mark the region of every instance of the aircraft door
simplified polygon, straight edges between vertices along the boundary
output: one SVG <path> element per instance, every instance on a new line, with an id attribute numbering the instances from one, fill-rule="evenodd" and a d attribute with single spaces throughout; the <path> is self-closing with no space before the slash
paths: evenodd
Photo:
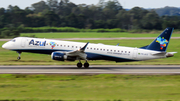
<path id="1" fill-rule="evenodd" d="M 133 52 L 133 59 L 136 59 L 137 57 L 138 52 L 138 48 L 135 48 Z"/>
<path id="2" fill-rule="evenodd" d="M 21 41 L 21 47 L 25 47 L 26 39 L 27 38 L 22 38 Z"/>

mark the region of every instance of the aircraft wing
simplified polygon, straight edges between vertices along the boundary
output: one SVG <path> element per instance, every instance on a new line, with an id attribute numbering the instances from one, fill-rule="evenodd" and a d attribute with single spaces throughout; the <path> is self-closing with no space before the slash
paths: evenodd
<path id="1" fill-rule="evenodd" d="M 72 57 L 78 57 L 76 58 L 86 60 L 87 54 L 84 52 L 89 43 L 88 41 L 86 44 L 86 45 L 78 50 L 74 51 L 67 52 L 57 51 L 55 52 L 63 53 L 67 56 Z"/>
<path id="2" fill-rule="evenodd" d="M 152 55 L 157 56 L 162 56 L 166 55 L 167 52 L 160 52 L 158 53 L 152 53 Z"/>

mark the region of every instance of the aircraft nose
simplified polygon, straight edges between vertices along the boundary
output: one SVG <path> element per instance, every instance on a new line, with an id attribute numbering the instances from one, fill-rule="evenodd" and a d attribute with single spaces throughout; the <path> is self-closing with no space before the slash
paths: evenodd
<path id="1" fill-rule="evenodd" d="M 2 48 L 7 49 L 7 43 L 6 43 L 2 45 Z"/>

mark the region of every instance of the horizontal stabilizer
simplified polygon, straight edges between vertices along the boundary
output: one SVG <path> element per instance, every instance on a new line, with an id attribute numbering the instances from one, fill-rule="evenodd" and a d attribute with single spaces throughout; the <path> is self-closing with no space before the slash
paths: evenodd
<path id="1" fill-rule="evenodd" d="M 168 52 L 167 54 L 166 52 L 166 57 L 173 57 L 175 53 L 178 53 L 176 52 Z"/>
<path id="2" fill-rule="evenodd" d="M 152 53 L 152 55 L 157 56 L 165 56 L 167 52 L 162 52 L 158 53 Z"/>

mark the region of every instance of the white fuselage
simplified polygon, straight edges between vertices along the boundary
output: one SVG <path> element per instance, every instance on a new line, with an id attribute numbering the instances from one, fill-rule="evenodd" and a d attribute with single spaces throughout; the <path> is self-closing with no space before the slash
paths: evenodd
<path id="1" fill-rule="evenodd" d="M 133 48 L 129 47 L 117 46 L 108 45 L 98 44 L 89 43 L 84 52 L 87 54 L 87 60 L 110 60 L 118 62 L 137 61 L 153 59 L 164 58 L 167 56 L 165 55 L 152 55 L 155 54 L 160 53 L 159 51 L 147 50 L 148 49 Z M 59 51 L 62 52 L 69 52 L 78 50 L 83 47 L 86 43 L 78 42 L 64 41 L 45 39 L 36 38 L 22 37 L 18 37 L 6 43 L 2 46 L 3 48 L 15 51 L 22 52 L 43 53 L 41 54 L 50 54 L 53 52 Z"/>

